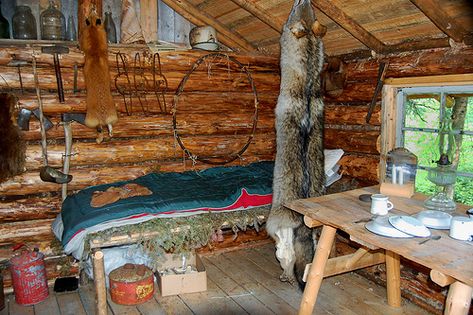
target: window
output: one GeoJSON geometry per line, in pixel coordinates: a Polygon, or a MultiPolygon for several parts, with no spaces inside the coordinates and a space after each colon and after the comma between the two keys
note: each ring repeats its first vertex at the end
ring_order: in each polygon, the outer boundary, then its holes
{"type": "MultiPolygon", "coordinates": [[[[435,162],[440,158],[439,145],[440,139],[439,132],[443,125],[450,120],[453,132],[451,138],[455,144],[451,149],[452,163],[457,170],[457,177],[452,193],[455,201],[468,204],[473,204],[473,87],[471,83],[463,85],[451,85],[427,86],[427,79],[424,87],[420,84],[399,86],[386,84],[383,99],[383,108],[382,147],[381,157],[383,165],[383,154],[395,147],[406,147],[418,157],[418,168],[416,180],[416,191],[431,195],[437,188],[427,178],[428,169],[438,166],[435,162]]],[[[383,166],[380,173],[383,174],[383,166]]]]}

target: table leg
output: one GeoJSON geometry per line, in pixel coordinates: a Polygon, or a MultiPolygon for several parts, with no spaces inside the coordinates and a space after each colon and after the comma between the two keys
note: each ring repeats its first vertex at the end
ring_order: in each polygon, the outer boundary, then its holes
{"type": "Polygon", "coordinates": [[[389,306],[397,307],[401,307],[401,301],[400,278],[400,256],[394,252],[386,250],[385,252],[386,262],[386,267],[387,289],[387,298],[389,306]]]}
{"type": "Polygon", "coordinates": [[[324,224],[322,231],[313,260],[307,279],[307,283],[303,294],[299,312],[299,315],[305,315],[312,314],[313,310],[321,284],[323,277],[325,266],[328,259],[335,236],[336,228],[324,224]]]}
{"type": "Polygon", "coordinates": [[[455,314],[464,314],[464,315],[468,314],[470,307],[473,290],[473,288],[469,286],[458,281],[456,281],[450,285],[447,297],[444,314],[446,315],[455,314]]]}
{"type": "Polygon", "coordinates": [[[105,278],[104,261],[104,256],[103,252],[99,250],[99,251],[94,252],[93,257],[93,269],[95,289],[96,293],[95,292],[96,300],[96,315],[107,315],[107,307],[105,278]]]}

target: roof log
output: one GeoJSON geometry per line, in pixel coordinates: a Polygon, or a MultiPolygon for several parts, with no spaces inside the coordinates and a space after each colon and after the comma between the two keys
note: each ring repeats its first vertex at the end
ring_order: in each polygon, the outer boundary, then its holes
{"type": "Polygon", "coordinates": [[[409,0],[444,33],[455,41],[458,42],[462,42],[467,33],[465,29],[450,17],[445,15],[444,11],[439,4],[440,2],[436,0],[409,0]]]}
{"type": "Polygon", "coordinates": [[[246,0],[230,0],[234,3],[250,13],[261,21],[269,26],[276,31],[281,34],[284,22],[278,18],[265,12],[260,6],[250,1],[246,0]]]}
{"type": "Polygon", "coordinates": [[[378,53],[384,52],[386,46],[379,40],[370,33],[359,24],[346,14],[329,0],[311,0],[311,4],[315,7],[321,11],[341,27],[347,31],[359,41],[372,50],[378,53]]]}

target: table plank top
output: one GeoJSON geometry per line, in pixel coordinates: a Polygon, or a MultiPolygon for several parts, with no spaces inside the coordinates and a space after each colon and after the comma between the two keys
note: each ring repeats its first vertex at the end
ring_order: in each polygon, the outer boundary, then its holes
{"type": "MultiPolygon", "coordinates": [[[[424,244],[419,244],[420,238],[391,238],[374,234],[365,229],[365,223],[354,223],[358,220],[370,218],[370,203],[358,200],[358,195],[379,193],[379,186],[373,186],[319,197],[296,200],[284,205],[289,208],[322,223],[344,231],[354,238],[375,246],[392,251],[403,257],[450,276],[468,285],[473,287],[473,242],[455,240],[448,235],[449,230],[440,230],[430,229],[433,235],[441,235],[440,240],[432,240],[424,244]]],[[[416,194],[411,198],[404,198],[391,196],[389,200],[394,204],[394,208],[389,214],[411,215],[424,210],[423,205],[426,195],[416,194]]],[[[457,204],[457,215],[464,215],[469,206],[457,204]]]]}

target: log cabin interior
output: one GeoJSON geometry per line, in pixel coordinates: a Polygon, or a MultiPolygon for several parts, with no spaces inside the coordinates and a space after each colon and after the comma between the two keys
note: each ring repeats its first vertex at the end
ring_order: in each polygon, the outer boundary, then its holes
{"type": "MultiPolygon", "coordinates": [[[[129,181],[172,173],[199,174],[223,167],[236,170],[275,161],[277,142],[275,124],[281,77],[280,40],[294,1],[268,0],[6,0],[1,2],[0,32],[0,73],[2,137],[0,141],[0,252],[4,293],[2,314],[247,314],[290,314],[302,312],[305,293],[296,285],[278,280],[282,270],[276,257],[275,244],[264,228],[271,202],[263,198],[249,212],[226,212],[210,217],[203,215],[158,218],[129,225],[89,230],[72,248],[53,231],[64,203],[83,192],[98,199],[99,205],[136,198],[106,190],[129,181]],[[164,248],[175,253],[196,248],[207,273],[207,291],[164,296],[157,285],[152,299],[135,306],[122,306],[104,287],[87,280],[87,256],[103,259],[104,248],[125,244],[142,244],[133,250],[164,248]],[[93,125],[84,115],[95,98],[87,75],[99,70],[98,64],[87,65],[86,45],[98,50],[99,45],[80,42],[91,23],[105,26],[108,44],[105,59],[110,77],[105,80],[110,89],[112,107],[118,118],[109,131],[110,119],[93,125]],[[17,303],[12,280],[13,257],[27,247],[30,255],[36,248],[44,255],[45,275],[51,294],[40,302],[17,303]],[[67,277],[80,278],[79,289],[68,293],[54,293],[55,280],[67,277]],[[97,15],[96,22],[85,20],[94,9],[97,15]],[[48,20],[60,25],[41,29],[48,20]],[[20,6],[28,6],[30,13],[20,12],[20,6]],[[169,234],[185,235],[174,240],[169,234]]],[[[323,98],[323,145],[327,152],[343,152],[334,173],[342,175],[326,189],[327,196],[378,185],[385,179],[389,151],[402,145],[419,156],[417,178],[427,180],[431,157],[417,149],[413,139],[425,136],[424,142],[438,143],[441,119],[452,113],[458,154],[451,162],[462,181],[454,192],[463,214],[473,203],[473,161],[467,158],[473,147],[473,74],[473,2],[466,0],[435,1],[431,0],[311,0],[310,5],[317,19],[317,27],[306,26],[323,44],[323,72],[312,74],[320,84],[319,97],[323,98]],[[462,200],[456,191],[463,188],[462,200]]],[[[470,306],[473,281],[473,263],[466,267],[466,280],[425,265],[410,257],[397,257],[399,301],[402,295],[401,309],[387,296],[393,285],[386,267],[392,256],[374,251],[384,247],[369,247],[342,228],[336,234],[322,284],[314,309],[319,314],[473,314],[470,306]],[[459,301],[447,296],[450,283],[465,296],[459,301]],[[349,264],[359,263],[357,271],[346,273],[349,264]],[[352,260],[344,260],[334,261],[347,254],[352,260]]],[[[472,257],[472,242],[450,239],[446,230],[439,241],[431,240],[423,246],[434,248],[443,241],[458,242],[465,257],[472,257]]],[[[158,177],[162,188],[186,195],[185,182],[166,181],[168,177],[158,177]]],[[[91,226],[79,224],[69,234],[70,239],[91,226]]],[[[456,261],[462,267],[471,263],[471,258],[456,261]]],[[[95,283],[100,273],[94,264],[95,283]]],[[[97,116],[108,110],[100,106],[97,116]]],[[[220,187],[218,181],[206,190],[220,187]]],[[[206,210],[223,207],[211,204],[206,210]]],[[[132,193],[147,195],[150,190],[132,193]]],[[[125,185],[121,193],[130,193],[125,185]]],[[[395,209],[399,202],[393,197],[395,209]]]]}

